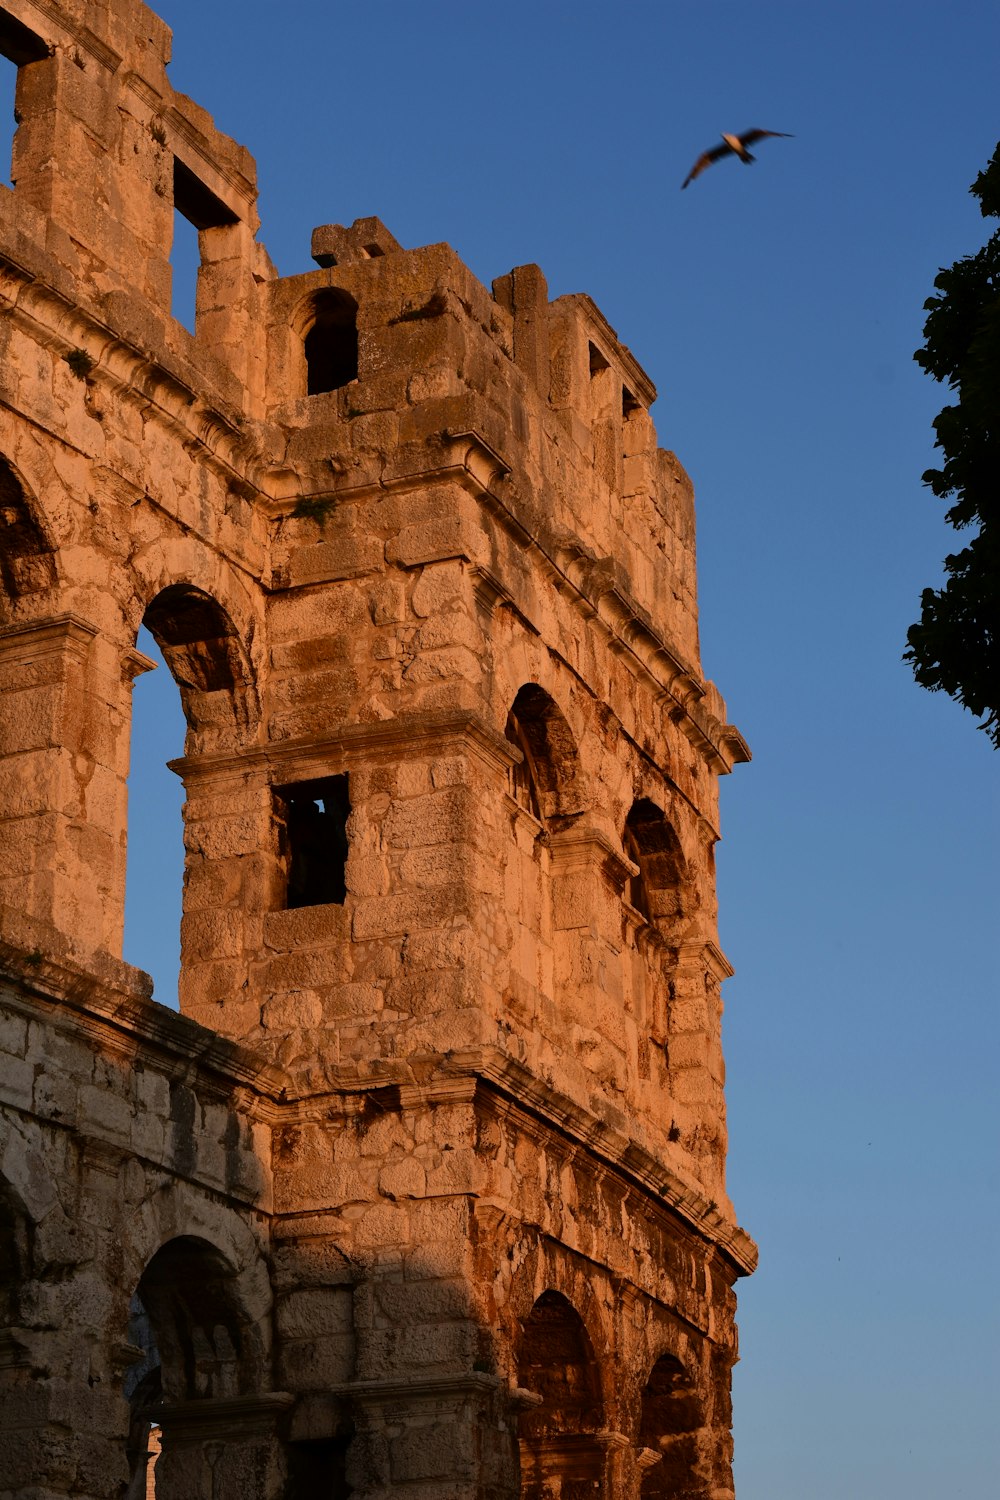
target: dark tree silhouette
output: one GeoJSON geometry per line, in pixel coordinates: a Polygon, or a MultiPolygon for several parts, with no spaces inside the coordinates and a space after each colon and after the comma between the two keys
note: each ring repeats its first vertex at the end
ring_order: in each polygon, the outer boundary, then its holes
{"type": "MultiPolygon", "coordinates": [[[[920,621],[909,628],[904,659],[912,663],[916,682],[930,690],[943,690],[984,721],[981,726],[1000,749],[1000,422],[1000,228],[982,249],[940,272],[934,283],[940,294],[926,301],[925,345],[913,355],[923,369],[957,393],[957,404],[945,407],[933,423],[945,463],[922,477],[937,497],[956,497],[945,518],[959,530],[978,525],[978,533],[961,552],[945,557],[946,584],[942,590],[923,590],[920,621]]],[[[980,201],[982,216],[1000,218],[1000,142],[990,163],[969,189],[980,201]]]]}

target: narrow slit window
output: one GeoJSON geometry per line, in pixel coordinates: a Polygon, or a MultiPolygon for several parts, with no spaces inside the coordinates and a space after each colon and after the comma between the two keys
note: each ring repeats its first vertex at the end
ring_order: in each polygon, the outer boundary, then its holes
{"type": "Polygon", "coordinates": [[[281,852],[286,872],[285,908],[290,909],[318,905],[343,904],[346,897],[346,867],[348,852],[347,821],[351,811],[346,774],[342,774],[275,788],[276,809],[281,835],[281,852]]]}

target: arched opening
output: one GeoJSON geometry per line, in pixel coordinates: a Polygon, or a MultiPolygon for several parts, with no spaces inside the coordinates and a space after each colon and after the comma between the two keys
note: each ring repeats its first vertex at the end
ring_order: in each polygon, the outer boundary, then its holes
{"type": "MultiPolygon", "coordinates": [[[[185,1404],[252,1395],[260,1388],[261,1356],[259,1333],[241,1305],[236,1271],[216,1248],[200,1238],[183,1236],[168,1242],[152,1257],[140,1280],[129,1307],[128,1343],[143,1353],[127,1370],[122,1388],[129,1405],[128,1461],[130,1474],[127,1500],[179,1500],[193,1481],[191,1443],[179,1444],[180,1428],[171,1418],[171,1407],[178,1408],[183,1422],[185,1404]]],[[[197,1459],[196,1468],[209,1460],[207,1452],[197,1459]]]]}
{"type": "Polygon", "coordinates": [[[313,299],[311,324],[304,340],[307,395],[314,395],[339,389],[358,377],[357,303],[347,292],[332,288],[318,292],[313,299]]]}
{"type": "Polygon", "coordinates": [[[4,1491],[37,1483],[36,1438],[45,1418],[45,1397],[32,1364],[23,1326],[25,1290],[32,1273],[32,1226],[19,1197],[7,1183],[0,1180],[0,1449],[4,1491]]]}
{"type": "Polygon", "coordinates": [[[660,808],[647,798],[634,802],[626,821],[623,841],[626,854],[638,867],[638,873],[630,877],[628,894],[631,904],[667,938],[677,936],[690,912],[691,904],[686,864],[677,835],[660,808]]]}
{"type": "MultiPolygon", "coordinates": [[[[175,584],[166,588],[149,603],[142,622],[155,640],[179,688],[191,735],[223,725],[232,749],[232,731],[245,728],[252,717],[253,699],[247,654],[232,620],[210,595],[189,584],[175,584]]],[[[188,753],[208,746],[188,743],[188,753]]]]}
{"type": "Polygon", "coordinates": [[[518,1384],[542,1399],[519,1418],[522,1500],[547,1500],[556,1494],[566,1500],[581,1500],[600,1492],[604,1474],[604,1453],[596,1437],[603,1429],[603,1403],[597,1362],[583,1322],[567,1299],[551,1289],[539,1297],[524,1323],[518,1361],[518,1384]]]}
{"type": "Polygon", "coordinates": [[[185,862],[182,783],[166,763],[174,758],[222,749],[233,752],[256,718],[256,702],[246,650],[230,617],[208,594],[186,583],[166,587],[147,607],[137,642],[138,650],[167,669],[141,675],[134,685],[130,758],[124,954],[128,960],[153,974],[155,999],[176,1007],[180,956],[180,933],[185,862]]]}
{"type": "Polygon", "coordinates": [[[3,593],[9,601],[24,595],[40,592],[56,585],[56,575],[53,551],[33,511],[26,489],[10,464],[0,456],[0,583],[3,593]]]}
{"type": "Polygon", "coordinates": [[[10,1330],[17,1324],[20,1292],[28,1271],[30,1248],[28,1222],[19,1202],[10,1188],[0,1181],[0,1344],[10,1341],[10,1330]]]}
{"type": "Polygon", "coordinates": [[[672,1356],[664,1355],[656,1362],[643,1392],[640,1419],[639,1447],[651,1455],[660,1455],[643,1473],[641,1493],[643,1500],[704,1500],[705,1488],[698,1474],[698,1433],[702,1425],[701,1403],[680,1361],[672,1356]]]}
{"type": "Polygon", "coordinates": [[[133,685],[128,793],[128,835],[123,952],[126,960],[148,972],[154,980],[154,999],[176,1009],[180,963],[180,937],[184,868],[183,815],[184,787],[167,762],[183,754],[187,727],[179,692],[156,641],[143,626],[136,642],[139,651],[156,663],[157,669],[140,675],[133,685]]]}
{"type": "Polygon", "coordinates": [[[505,737],[521,751],[521,760],[511,768],[509,790],[514,799],[549,830],[555,831],[580,810],[577,782],[579,763],[576,745],[566,720],[552,698],[535,684],[525,684],[519,691],[510,710],[505,728],[505,737]]]}

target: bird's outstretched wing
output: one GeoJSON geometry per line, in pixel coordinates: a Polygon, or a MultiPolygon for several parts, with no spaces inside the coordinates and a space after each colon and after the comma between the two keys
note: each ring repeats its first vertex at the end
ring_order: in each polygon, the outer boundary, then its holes
{"type": "Polygon", "coordinates": [[[783,132],[779,132],[757,128],[753,128],[742,133],[740,139],[745,148],[759,140],[770,137],[779,137],[792,138],[791,133],[783,132]]]}
{"type": "Polygon", "coordinates": [[[731,153],[732,149],[727,143],[723,143],[703,153],[696,161],[682,185],[683,190],[710,165],[724,156],[731,153]]]}

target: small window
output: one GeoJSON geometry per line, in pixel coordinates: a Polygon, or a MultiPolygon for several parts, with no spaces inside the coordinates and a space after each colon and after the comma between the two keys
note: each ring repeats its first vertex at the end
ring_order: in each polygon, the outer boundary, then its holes
{"type": "Polygon", "coordinates": [[[314,395],[339,389],[358,377],[357,303],[348,294],[335,288],[318,292],[313,303],[313,322],[304,340],[307,376],[307,395],[314,395]]]}
{"type": "Polygon", "coordinates": [[[343,904],[346,896],[346,865],[348,853],[347,822],[350,812],[347,774],[343,774],[275,788],[276,809],[280,830],[280,850],[287,873],[285,903],[287,909],[318,905],[343,904]]]}
{"type": "Polygon", "coordinates": [[[622,412],[624,420],[628,420],[635,416],[643,409],[641,404],[628,388],[623,386],[622,391],[622,412]]]}

